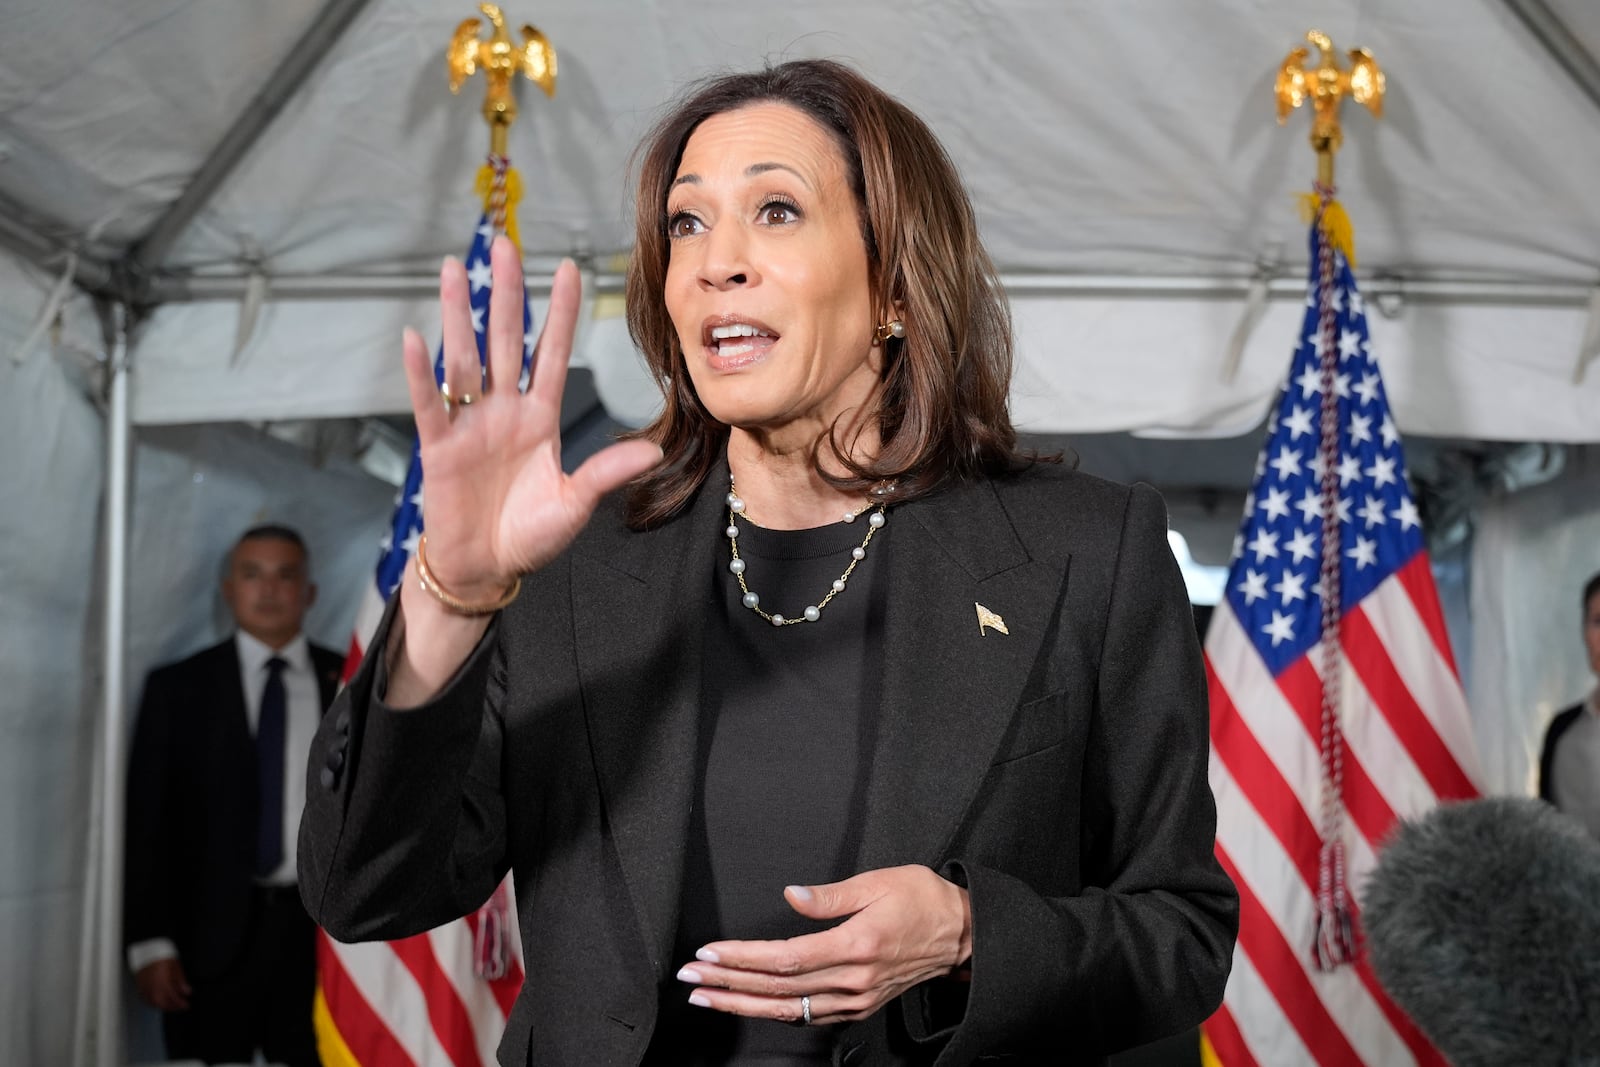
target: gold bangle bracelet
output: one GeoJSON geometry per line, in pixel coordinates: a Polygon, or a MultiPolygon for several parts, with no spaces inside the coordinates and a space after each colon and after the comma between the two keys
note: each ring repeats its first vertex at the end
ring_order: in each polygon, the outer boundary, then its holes
{"type": "Polygon", "coordinates": [[[512,603],[519,594],[521,586],[520,575],[514,582],[510,589],[495,601],[474,603],[466,602],[446,591],[429,570],[425,554],[426,534],[419,536],[416,553],[417,571],[420,586],[453,614],[470,617],[477,617],[496,613],[512,603]]]}

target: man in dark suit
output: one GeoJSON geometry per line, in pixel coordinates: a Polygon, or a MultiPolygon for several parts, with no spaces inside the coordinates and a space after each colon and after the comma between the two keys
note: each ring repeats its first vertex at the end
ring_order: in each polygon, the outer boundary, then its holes
{"type": "Polygon", "coordinates": [[[342,658],[336,652],[308,644],[300,626],[315,596],[305,544],[298,533],[284,526],[260,526],[247,531],[232,549],[221,587],[238,631],[220,644],[152,672],[146,683],[131,750],[128,779],[125,930],[128,959],[142,997],[162,1012],[169,1056],[216,1062],[249,1062],[259,1048],[269,1061],[300,1067],[318,1064],[311,1021],[315,979],[315,928],[298,899],[294,839],[304,802],[305,766],[318,721],[335,694],[342,658]]]}
{"type": "MultiPolygon", "coordinates": [[[[1539,789],[1541,797],[1585,825],[1593,835],[1600,838],[1600,690],[1595,690],[1588,698],[1558,714],[1548,728],[1541,753],[1539,789]]],[[[1586,583],[1583,594],[1583,637],[1591,668],[1600,679],[1600,574],[1596,574],[1586,583]]]]}

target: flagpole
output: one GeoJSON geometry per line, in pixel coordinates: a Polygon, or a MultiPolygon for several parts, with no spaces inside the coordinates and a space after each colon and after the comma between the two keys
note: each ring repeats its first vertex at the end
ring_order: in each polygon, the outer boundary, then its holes
{"type": "MultiPolygon", "coordinates": [[[[513,45],[500,8],[491,2],[479,6],[493,26],[489,41],[478,40],[479,20],[467,19],[458,28],[447,56],[451,89],[454,94],[479,66],[485,73],[486,91],[482,114],[489,127],[490,145],[486,163],[479,171],[476,188],[483,195],[485,216],[495,235],[506,234],[522,253],[514,209],[521,196],[520,176],[510,166],[507,146],[509,129],[518,114],[511,87],[518,73],[540,86],[547,98],[555,97],[558,54],[545,36],[530,24],[521,27],[522,45],[513,45]]],[[[515,914],[508,874],[478,910],[473,942],[474,969],[479,977],[489,981],[502,980],[512,968],[515,914]]],[[[526,291],[517,294],[522,298],[526,325],[526,291]]],[[[530,352],[524,351],[524,379],[530,352]]]]}
{"type": "Polygon", "coordinates": [[[1352,66],[1340,68],[1331,39],[1314,28],[1305,37],[1320,52],[1316,66],[1307,68],[1308,49],[1302,46],[1291,51],[1281,66],[1274,86],[1279,124],[1285,123],[1290,112],[1309,100],[1313,114],[1309,140],[1318,160],[1314,192],[1304,200],[1315,234],[1320,387],[1319,432],[1321,543],[1319,574],[1321,602],[1321,691],[1318,745],[1321,782],[1318,877],[1311,959],[1318,969],[1326,972],[1354,961],[1358,953],[1353,904],[1346,881],[1343,729],[1341,679],[1344,667],[1341,578],[1342,573],[1340,419],[1337,379],[1340,357],[1335,299],[1336,250],[1354,265],[1353,232],[1346,214],[1335,198],[1335,156],[1343,141],[1339,109],[1347,96],[1364,105],[1381,119],[1385,77],[1371,53],[1362,47],[1351,51],[1352,66]]]}

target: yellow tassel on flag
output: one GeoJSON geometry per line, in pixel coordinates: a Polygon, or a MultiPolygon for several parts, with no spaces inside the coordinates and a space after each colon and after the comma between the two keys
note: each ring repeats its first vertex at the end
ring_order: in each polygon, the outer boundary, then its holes
{"type": "MultiPolygon", "coordinates": [[[[1325,237],[1337,251],[1343,254],[1351,269],[1355,269],[1357,265],[1353,241],[1353,226],[1346,211],[1337,200],[1329,200],[1323,213],[1322,228],[1325,237]]],[[[1322,203],[1320,195],[1314,192],[1300,194],[1299,200],[1302,220],[1308,224],[1314,220],[1322,203]]]]}
{"type": "MultiPolygon", "coordinates": [[[[504,231],[521,252],[521,244],[516,215],[516,207],[522,196],[522,184],[519,173],[513,168],[507,168],[505,178],[505,224],[504,231]]],[[[494,169],[486,163],[478,169],[475,184],[475,191],[483,200],[485,212],[492,216],[494,210],[490,200],[494,192],[494,169]]]]}

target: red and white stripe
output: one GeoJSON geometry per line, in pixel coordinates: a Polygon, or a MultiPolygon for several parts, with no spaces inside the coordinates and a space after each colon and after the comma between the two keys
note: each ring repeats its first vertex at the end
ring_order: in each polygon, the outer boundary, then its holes
{"type": "MultiPolygon", "coordinates": [[[[326,1009],[317,1013],[318,1044],[326,1067],[494,1067],[496,1048],[525,975],[514,907],[509,914],[511,959],[505,977],[491,980],[479,976],[475,969],[474,942],[479,916],[475,913],[429,932],[399,941],[343,944],[318,931],[318,989],[326,1009]]],[[[374,587],[360,608],[344,673],[347,681],[361,660],[363,650],[382,615],[384,605],[374,587]]]]}
{"type": "MultiPolygon", "coordinates": [[[[1322,779],[1318,756],[1322,650],[1315,649],[1273,678],[1226,600],[1214,612],[1205,644],[1213,734],[1209,780],[1218,805],[1217,855],[1241,893],[1241,931],[1223,1007],[1205,1026],[1209,1044],[1224,1067],[1444,1067],[1445,1062],[1379,986],[1363,953],[1354,965],[1324,972],[1313,966],[1311,947],[1315,917],[1322,779]]],[[[1426,554],[1421,553],[1344,616],[1340,716],[1346,739],[1343,784],[1345,846],[1357,907],[1382,842],[1397,819],[1417,816],[1440,802],[1477,796],[1480,779],[1468,712],[1453,660],[1426,554]]]]}

